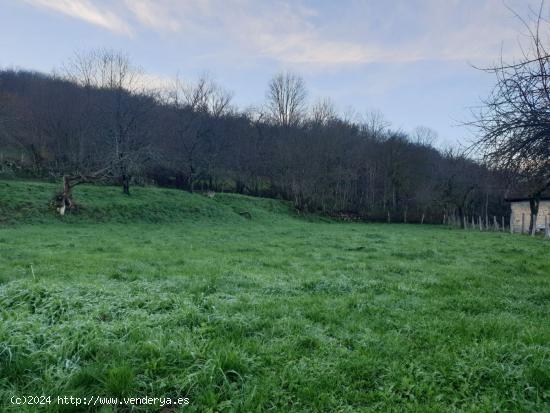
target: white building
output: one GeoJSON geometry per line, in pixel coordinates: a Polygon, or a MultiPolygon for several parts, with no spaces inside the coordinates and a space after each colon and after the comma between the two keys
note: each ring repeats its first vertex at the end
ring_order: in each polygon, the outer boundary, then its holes
{"type": "MultiPolygon", "coordinates": [[[[531,216],[529,198],[515,198],[506,200],[511,204],[511,222],[513,226],[513,232],[521,233],[522,231],[526,233],[529,231],[531,216]]],[[[536,218],[536,225],[537,231],[543,231],[547,222],[550,226],[550,198],[541,198],[539,206],[538,214],[536,218]]]]}

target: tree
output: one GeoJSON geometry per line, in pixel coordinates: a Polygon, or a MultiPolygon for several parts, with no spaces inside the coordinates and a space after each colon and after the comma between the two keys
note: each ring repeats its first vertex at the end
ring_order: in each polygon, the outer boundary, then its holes
{"type": "Polygon", "coordinates": [[[307,93],[303,79],[299,76],[289,72],[281,73],[274,76],[269,83],[267,94],[267,106],[269,114],[273,122],[284,127],[296,126],[303,118],[306,108],[306,101],[307,93]]]}
{"type": "Polygon", "coordinates": [[[194,111],[199,112],[207,113],[217,118],[223,116],[227,115],[233,111],[231,104],[233,94],[223,88],[207,75],[202,75],[196,83],[192,83],[188,84],[183,82],[178,78],[171,93],[172,99],[176,106],[186,105],[194,111]]]}
{"type": "Polygon", "coordinates": [[[361,129],[371,136],[378,139],[382,139],[385,137],[386,133],[391,125],[385,118],[381,112],[377,110],[373,110],[366,113],[364,117],[362,117],[361,122],[361,129]]]}
{"type": "Polygon", "coordinates": [[[117,89],[138,92],[140,77],[142,73],[141,69],[133,65],[127,55],[122,52],[109,49],[96,49],[88,52],[76,52],[63,66],[61,72],[63,77],[86,88],[98,88],[115,90],[117,89]]]}
{"type": "Polygon", "coordinates": [[[475,194],[478,190],[480,185],[482,168],[462,153],[455,150],[448,150],[444,157],[445,161],[441,167],[440,173],[441,177],[441,188],[442,200],[446,207],[446,212],[448,216],[450,213],[458,215],[458,219],[460,223],[460,227],[464,228],[466,223],[465,219],[467,211],[475,199],[475,194]]]}
{"type": "Polygon", "coordinates": [[[184,181],[180,177],[185,176],[187,189],[193,193],[196,179],[204,173],[211,183],[215,162],[220,150],[220,136],[216,132],[220,119],[230,115],[233,111],[231,104],[232,94],[224,89],[207,76],[202,76],[195,84],[187,84],[176,79],[171,95],[170,109],[171,117],[170,124],[172,128],[170,132],[170,152],[167,157],[170,168],[178,173],[178,181],[184,181]]]}
{"type": "MultiPolygon", "coordinates": [[[[509,64],[503,63],[482,70],[495,76],[496,84],[491,94],[482,102],[483,106],[471,124],[479,130],[479,138],[472,144],[472,149],[480,150],[484,160],[489,167],[506,172],[513,181],[527,192],[532,216],[537,217],[541,196],[550,186],[550,55],[543,40],[549,29],[549,22],[543,18],[544,2],[541,2],[540,8],[534,20],[530,22],[516,14],[527,30],[529,43],[528,47],[523,48],[523,53],[519,60],[509,64]]],[[[536,223],[531,219],[530,232],[536,223]]]]}
{"type": "MultiPolygon", "coordinates": [[[[17,124],[21,122],[20,106],[19,101],[16,96],[12,96],[7,93],[0,92],[0,149],[8,148],[11,146],[20,146],[21,142],[16,137],[15,131],[17,130],[17,124]]],[[[0,155],[0,162],[3,162],[3,151],[0,155]]]]}
{"type": "Polygon", "coordinates": [[[419,126],[414,129],[412,137],[413,141],[419,145],[426,146],[433,146],[437,142],[438,136],[437,132],[430,128],[423,126],[419,126]]]}
{"type": "Polygon", "coordinates": [[[100,49],[85,53],[77,53],[64,67],[66,78],[84,87],[88,94],[87,106],[89,110],[101,111],[101,122],[95,124],[96,133],[100,138],[105,140],[107,151],[103,154],[105,161],[111,164],[112,168],[105,170],[118,175],[124,194],[130,195],[129,189],[132,176],[139,172],[147,158],[148,146],[144,124],[148,121],[147,116],[153,108],[156,102],[145,90],[140,80],[141,70],[130,62],[128,56],[123,53],[107,49],[100,49]],[[95,93],[92,100],[92,93],[97,90],[105,92],[99,96],[95,93]]]}
{"type": "Polygon", "coordinates": [[[330,98],[322,98],[324,99],[319,99],[314,103],[312,107],[310,116],[313,123],[319,125],[327,125],[328,123],[337,119],[337,115],[334,103],[330,98]]]}

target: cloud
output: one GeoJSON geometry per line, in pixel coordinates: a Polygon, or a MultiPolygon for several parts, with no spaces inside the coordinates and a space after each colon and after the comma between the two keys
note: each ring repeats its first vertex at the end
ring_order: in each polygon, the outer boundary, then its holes
{"type": "MultiPolygon", "coordinates": [[[[158,32],[170,32],[172,36],[208,45],[213,49],[219,49],[219,56],[234,56],[235,60],[265,58],[289,65],[341,66],[375,63],[406,63],[424,60],[458,61],[497,58],[503,39],[514,46],[518,26],[502,23],[511,15],[500,0],[451,0],[444,2],[437,0],[420,0],[414,3],[407,0],[384,2],[376,0],[348,0],[345,7],[323,3],[314,6],[311,2],[283,0],[258,1],[250,0],[200,0],[183,2],[175,0],[124,0],[124,4],[140,25],[158,32]]],[[[517,47],[511,47],[506,52],[512,54],[517,51],[517,47]]]]}
{"type": "Polygon", "coordinates": [[[149,0],[124,0],[125,5],[139,22],[145,26],[158,30],[164,31],[166,30],[176,32],[181,29],[181,23],[178,19],[173,17],[170,7],[166,7],[163,3],[149,0]]]}
{"type": "Polygon", "coordinates": [[[300,5],[296,2],[288,2],[281,1],[270,3],[261,7],[248,3],[247,9],[227,10],[227,17],[226,29],[244,51],[251,54],[273,59],[284,64],[312,64],[324,66],[329,65],[348,65],[369,62],[381,57],[377,46],[367,44],[357,39],[334,39],[330,33],[324,33],[313,20],[321,17],[321,11],[300,5]]]}
{"type": "Polygon", "coordinates": [[[51,10],[86,22],[106,29],[115,33],[131,36],[132,31],[128,24],[120,18],[112,11],[105,8],[102,10],[88,0],[23,0],[27,3],[33,6],[51,10]]]}
{"type": "MultiPolygon", "coordinates": [[[[498,58],[502,41],[508,46],[504,51],[505,57],[517,54],[517,37],[518,23],[500,0],[416,0],[394,0],[390,2],[379,0],[347,0],[345,4],[333,2],[312,2],[304,0],[107,0],[24,0],[28,3],[71,16],[119,34],[131,35],[140,29],[168,35],[173,41],[195,49],[194,58],[227,59],[237,64],[262,58],[273,60],[283,65],[299,65],[313,67],[350,66],[374,63],[407,63],[425,60],[456,61],[485,61],[498,58]]],[[[521,10],[526,9],[526,0],[508,0],[512,7],[521,10]]],[[[539,0],[528,0],[528,4],[539,0]]]]}

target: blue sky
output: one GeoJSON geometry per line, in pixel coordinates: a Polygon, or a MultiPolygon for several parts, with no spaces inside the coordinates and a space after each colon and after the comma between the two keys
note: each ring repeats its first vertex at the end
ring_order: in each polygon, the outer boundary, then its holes
{"type": "Polygon", "coordinates": [[[470,119],[470,107],[475,106],[490,90],[493,79],[470,65],[485,66],[497,61],[502,53],[507,60],[518,56],[523,30],[508,8],[526,16],[530,4],[536,8],[539,0],[414,0],[193,0],[0,0],[0,66],[24,68],[49,72],[59,67],[77,51],[101,48],[111,48],[123,51],[148,74],[148,82],[161,85],[174,76],[191,81],[206,72],[234,94],[234,102],[243,108],[263,103],[267,82],[279,70],[290,70],[303,76],[309,89],[309,99],[331,97],[340,111],[349,113],[352,106],[359,117],[370,111],[381,111],[394,128],[410,131],[417,126],[428,126],[439,133],[439,146],[456,145],[457,141],[467,139],[471,132],[459,124],[470,119]]]}

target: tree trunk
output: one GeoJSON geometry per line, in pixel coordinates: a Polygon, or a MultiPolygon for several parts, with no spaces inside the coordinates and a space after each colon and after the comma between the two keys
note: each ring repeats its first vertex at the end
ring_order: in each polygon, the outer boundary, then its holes
{"type": "Polygon", "coordinates": [[[120,169],[120,175],[123,192],[124,194],[129,195],[130,195],[129,186],[130,188],[130,178],[127,173],[127,168],[126,163],[124,157],[124,153],[120,151],[119,155],[120,169]]]}
{"type": "Polygon", "coordinates": [[[460,224],[460,228],[463,229],[465,228],[465,223],[464,210],[462,206],[458,208],[459,218],[460,224]]]}
{"type": "Polygon", "coordinates": [[[243,182],[239,179],[236,182],[236,192],[239,194],[243,194],[244,192],[244,188],[245,186],[243,182]]]}
{"type": "Polygon", "coordinates": [[[63,196],[66,197],[70,197],[71,195],[71,188],[70,181],[68,176],[64,176],[63,179],[63,196]]]}
{"type": "Polygon", "coordinates": [[[536,219],[538,215],[539,206],[540,202],[540,197],[533,197],[529,199],[531,217],[529,229],[529,233],[534,234],[536,231],[536,219]]]}
{"type": "Polygon", "coordinates": [[[130,179],[128,175],[127,174],[123,174],[121,178],[123,190],[123,193],[126,195],[130,195],[130,189],[129,191],[130,183],[130,179]]]}
{"type": "Polygon", "coordinates": [[[485,219],[486,229],[488,230],[490,229],[489,225],[489,221],[488,210],[489,196],[487,192],[486,196],[485,209],[485,219]]]}
{"type": "Polygon", "coordinates": [[[62,196],[57,208],[59,214],[63,216],[67,210],[70,210],[73,205],[72,196],[72,188],[69,176],[63,176],[63,191],[62,196]]]}
{"type": "Polygon", "coordinates": [[[178,172],[175,177],[175,184],[178,189],[183,190],[185,189],[185,184],[186,178],[184,174],[180,172],[178,172]]]}
{"type": "Polygon", "coordinates": [[[74,208],[75,204],[72,198],[72,187],[80,182],[73,177],[65,175],[63,178],[63,190],[61,194],[56,198],[56,208],[59,214],[63,216],[67,212],[74,208]]]}
{"type": "Polygon", "coordinates": [[[190,193],[193,193],[194,191],[194,182],[193,173],[191,172],[188,177],[188,189],[190,193]]]}

